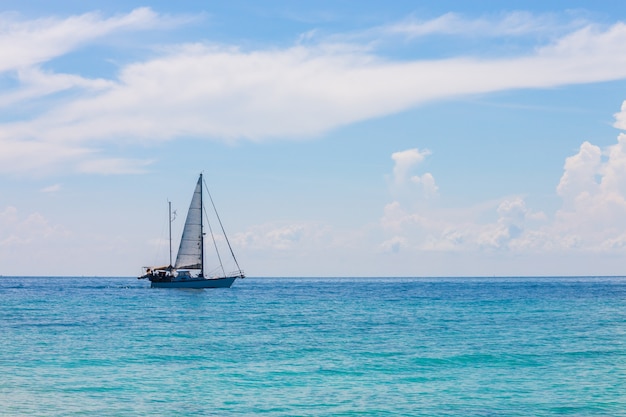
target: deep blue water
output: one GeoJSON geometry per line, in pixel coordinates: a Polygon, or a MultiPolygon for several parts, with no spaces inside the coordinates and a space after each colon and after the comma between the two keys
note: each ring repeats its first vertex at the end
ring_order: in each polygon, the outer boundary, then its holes
{"type": "Polygon", "coordinates": [[[347,279],[239,279],[231,289],[205,290],[149,289],[147,283],[133,278],[46,278],[0,277],[0,416],[202,416],[206,415],[323,416],[626,416],[626,277],[527,278],[347,279]]]}

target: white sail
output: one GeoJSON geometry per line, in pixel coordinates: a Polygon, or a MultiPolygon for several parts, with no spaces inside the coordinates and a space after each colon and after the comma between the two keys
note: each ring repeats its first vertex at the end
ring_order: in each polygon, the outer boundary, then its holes
{"type": "MultiPolygon", "coordinates": [[[[226,274],[218,251],[217,256],[223,275],[207,278],[204,274],[203,254],[204,250],[203,239],[203,205],[202,201],[204,181],[200,173],[188,211],[175,264],[161,267],[145,267],[145,273],[138,279],[150,279],[151,287],[162,288],[229,288],[235,280],[245,278],[245,274],[239,267],[210,194],[207,190],[214,212],[233,259],[238,269],[235,273],[226,274]],[[199,274],[191,274],[189,269],[200,270],[199,274]]],[[[170,231],[170,264],[171,262],[171,229],[170,231]]],[[[171,204],[170,206],[170,228],[171,226],[171,204]]],[[[213,233],[209,225],[212,238],[213,233]]],[[[216,253],[219,248],[215,247],[216,253]]]]}
{"type": "Polygon", "coordinates": [[[202,261],[202,237],[202,178],[200,178],[197,183],[188,212],[174,268],[179,269],[201,269],[202,261]]]}

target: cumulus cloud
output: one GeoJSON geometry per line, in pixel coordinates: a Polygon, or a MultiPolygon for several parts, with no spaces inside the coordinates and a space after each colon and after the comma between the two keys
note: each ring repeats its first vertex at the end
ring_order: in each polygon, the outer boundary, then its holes
{"type": "Polygon", "coordinates": [[[603,150],[586,142],[582,144],[577,154],[567,158],[564,168],[564,172],[557,188],[558,193],[564,199],[564,205],[555,215],[554,233],[567,238],[563,240],[565,246],[588,250],[599,250],[603,248],[621,247],[620,243],[626,230],[626,134],[620,134],[617,139],[617,143],[603,150]]]}
{"type": "Polygon", "coordinates": [[[234,245],[245,250],[249,249],[256,250],[269,250],[290,251],[307,247],[309,248],[323,242],[328,243],[330,238],[330,231],[328,226],[319,224],[315,224],[304,222],[299,222],[288,224],[267,224],[255,226],[246,231],[234,235],[232,240],[234,245]]]}
{"type": "Polygon", "coordinates": [[[415,166],[423,161],[431,152],[427,150],[420,151],[416,148],[415,148],[393,153],[391,156],[395,163],[393,170],[393,174],[394,182],[399,183],[403,183],[407,181],[411,171],[415,166]]]}
{"type": "MultiPolygon", "coordinates": [[[[386,205],[380,222],[381,228],[385,233],[381,247],[390,252],[398,252],[400,248],[418,251],[512,251],[518,253],[564,253],[569,251],[588,252],[622,252],[626,250],[626,134],[621,133],[617,138],[617,143],[603,149],[588,142],[583,142],[576,154],[565,159],[562,175],[555,190],[562,201],[562,206],[550,216],[529,208],[523,196],[511,196],[487,203],[475,208],[463,208],[452,210],[422,205],[412,206],[395,201],[386,205]]],[[[413,153],[413,160],[419,159],[413,153]]]]}
{"type": "Polygon", "coordinates": [[[380,223],[383,230],[392,235],[379,246],[384,252],[399,253],[401,248],[405,250],[450,251],[488,249],[506,249],[513,240],[520,238],[524,231],[526,218],[537,217],[532,211],[526,208],[524,200],[520,197],[512,197],[495,201],[477,209],[462,209],[463,215],[433,207],[416,197],[409,186],[421,186],[421,197],[429,197],[437,194],[438,189],[432,174],[415,175],[414,169],[430,155],[431,151],[414,148],[392,154],[394,164],[391,184],[395,195],[401,198],[386,205],[380,223]],[[495,222],[479,224],[476,220],[480,217],[484,217],[490,212],[498,217],[495,222]],[[405,198],[408,192],[415,198],[405,198]],[[478,215],[470,216],[471,212],[478,212],[478,215]]]}
{"type": "Polygon", "coordinates": [[[396,233],[404,231],[408,227],[413,224],[419,224],[421,220],[421,216],[417,213],[408,213],[398,201],[394,201],[388,204],[384,207],[384,213],[381,222],[383,228],[396,233]]]}
{"type": "MultiPolygon", "coordinates": [[[[40,246],[47,244],[56,238],[66,237],[69,232],[59,225],[53,225],[38,212],[34,212],[27,215],[21,214],[15,206],[6,206],[0,213],[0,248],[4,247],[14,249],[19,246],[30,245],[40,246]]],[[[4,261],[9,261],[9,258],[5,258],[4,261]]],[[[0,251],[0,257],[1,255],[3,251],[0,251]]]]}
{"type": "MultiPolygon", "coordinates": [[[[481,204],[477,206],[458,209],[446,209],[430,203],[426,200],[399,198],[385,206],[380,225],[385,235],[380,247],[384,252],[397,253],[401,251],[493,251],[527,249],[533,246],[540,240],[532,228],[546,223],[547,218],[544,213],[534,211],[527,207],[524,198],[520,196],[512,196],[481,204]],[[494,219],[489,222],[484,219],[494,219]]],[[[412,185],[420,185],[424,196],[428,197],[436,194],[439,190],[431,173],[416,175],[412,171],[430,155],[430,151],[415,148],[391,154],[394,163],[391,186],[397,191],[401,186],[412,185]]],[[[402,188],[403,193],[394,193],[403,197],[408,189],[402,188]]]]}
{"type": "Polygon", "coordinates": [[[410,248],[417,251],[483,251],[528,249],[531,245],[527,240],[536,238],[533,234],[533,229],[529,229],[529,224],[535,227],[546,222],[546,216],[541,212],[536,212],[528,208],[523,198],[519,196],[513,196],[484,204],[480,206],[453,210],[439,209],[427,209],[423,207],[409,208],[396,201],[387,205],[380,223],[383,230],[393,236],[383,242],[382,247],[389,249],[394,247],[391,243],[398,243],[396,247],[410,248]],[[479,219],[493,217],[493,222],[479,219]]]}
{"type": "Polygon", "coordinates": [[[392,181],[392,192],[398,196],[403,195],[415,198],[418,197],[424,197],[429,198],[437,195],[438,188],[432,173],[426,173],[419,175],[415,173],[416,168],[424,161],[427,156],[431,155],[430,151],[426,149],[421,151],[417,148],[410,149],[393,153],[391,157],[394,162],[392,181]],[[420,195],[415,195],[415,189],[420,190],[420,195]]]}
{"type": "Polygon", "coordinates": [[[535,213],[527,208],[524,199],[518,196],[506,199],[499,204],[496,211],[498,216],[497,221],[493,224],[486,225],[480,233],[477,240],[479,245],[499,249],[503,248],[510,249],[515,246],[520,247],[525,245],[524,239],[524,235],[528,221],[536,219],[545,219],[544,213],[535,213]]]}
{"type": "Polygon", "coordinates": [[[601,152],[600,148],[586,141],[580,147],[579,151],[576,155],[568,157],[565,162],[564,168],[564,172],[557,187],[557,193],[564,199],[567,204],[573,204],[578,197],[583,193],[592,194],[596,194],[599,187],[598,176],[600,174],[601,160],[601,152]]]}
{"type": "Polygon", "coordinates": [[[426,196],[432,196],[436,195],[438,190],[438,186],[436,185],[434,177],[431,173],[426,173],[421,176],[412,176],[411,181],[416,184],[420,185],[423,189],[426,196]]]}
{"type": "Polygon", "coordinates": [[[383,242],[380,246],[383,252],[394,253],[399,253],[402,247],[407,244],[407,239],[401,236],[395,236],[383,242]]]}
{"type": "Polygon", "coordinates": [[[615,127],[622,130],[626,130],[626,101],[624,101],[621,107],[621,111],[617,113],[614,115],[616,120],[615,119],[614,127],[615,127]]]}

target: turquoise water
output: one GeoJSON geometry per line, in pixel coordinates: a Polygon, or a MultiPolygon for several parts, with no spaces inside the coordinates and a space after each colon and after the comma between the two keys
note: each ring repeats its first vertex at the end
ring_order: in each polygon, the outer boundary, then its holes
{"type": "Polygon", "coordinates": [[[213,290],[151,289],[135,278],[1,278],[0,283],[0,416],[208,416],[249,415],[278,416],[626,416],[626,278],[483,278],[413,279],[239,279],[231,289],[213,290]]]}

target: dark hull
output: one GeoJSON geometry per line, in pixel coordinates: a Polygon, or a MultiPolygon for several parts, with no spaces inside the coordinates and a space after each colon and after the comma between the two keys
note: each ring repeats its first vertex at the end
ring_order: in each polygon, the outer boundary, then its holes
{"type": "Polygon", "coordinates": [[[194,289],[211,288],[230,288],[237,277],[212,278],[187,279],[172,281],[151,281],[151,288],[190,288],[194,289]]]}

